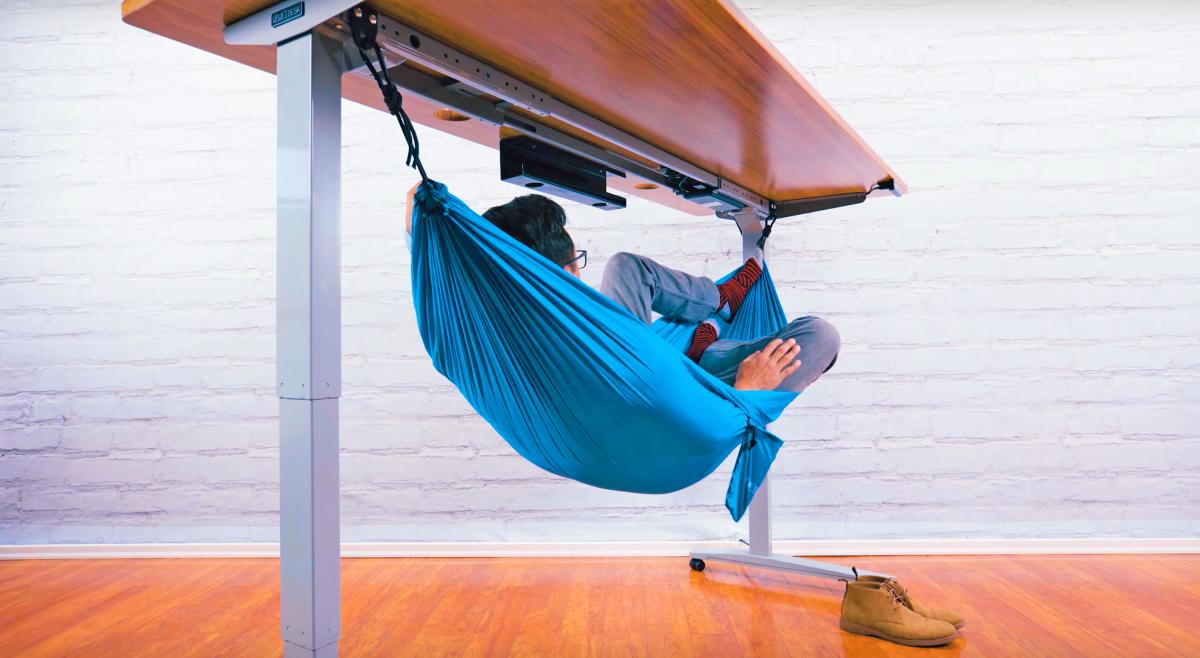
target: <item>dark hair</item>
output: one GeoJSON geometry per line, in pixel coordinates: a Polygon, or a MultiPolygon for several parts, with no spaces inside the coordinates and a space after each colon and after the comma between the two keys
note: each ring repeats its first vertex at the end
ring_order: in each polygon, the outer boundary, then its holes
{"type": "Polygon", "coordinates": [[[518,197],[507,203],[489,209],[481,215],[506,233],[558,265],[566,265],[574,256],[574,243],[565,229],[566,217],[563,207],[547,197],[532,194],[518,197]]]}

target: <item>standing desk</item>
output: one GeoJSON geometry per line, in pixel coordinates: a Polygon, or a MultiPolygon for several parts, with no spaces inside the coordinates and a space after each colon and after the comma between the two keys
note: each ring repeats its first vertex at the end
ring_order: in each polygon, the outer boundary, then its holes
{"type": "MultiPolygon", "coordinates": [[[[282,632],[287,656],[336,656],[340,629],[338,470],[338,401],[341,391],[340,316],[340,99],[386,109],[351,40],[348,25],[357,10],[375,21],[391,77],[405,93],[405,108],[413,121],[495,148],[504,137],[526,135],[594,162],[606,169],[608,186],[685,212],[734,220],[748,257],[768,221],[908,192],[904,183],[728,0],[571,1],[541,0],[380,0],[367,4],[337,0],[123,0],[122,16],[129,24],[278,75],[277,391],[280,399],[282,632]]],[[[854,578],[851,568],[771,553],[769,479],[752,500],[749,551],[692,553],[692,568],[702,569],[707,558],[835,578],[854,578]]]]}

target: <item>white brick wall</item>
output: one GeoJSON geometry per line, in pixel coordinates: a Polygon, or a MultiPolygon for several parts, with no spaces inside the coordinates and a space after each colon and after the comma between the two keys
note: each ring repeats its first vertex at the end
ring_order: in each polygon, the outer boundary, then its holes
{"type": "MultiPolygon", "coordinates": [[[[775,270],[786,305],[796,314],[819,313],[839,326],[846,347],[835,369],[801,398],[775,428],[790,441],[778,462],[776,532],[780,538],[1195,536],[1200,529],[1200,203],[1195,177],[1200,168],[1200,10],[1195,3],[1057,2],[972,3],[902,0],[853,8],[831,0],[801,2],[743,2],[755,22],[911,185],[912,195],[781,223],[773,241],[775,270]]],[[[0,542],[273,540],[276,536],[276,403],[273,390],[274,82],[269,76],[120,24],[116,0],[40,3],[6,2],[0,22],[0,542]]],[[[344,537],[348,540],[622,540],[718,539],[742,535],[721,507],[728,468],[690,490],[659,498],[601,491],[547,476],[514,455],[431,368],[416,336],[398,208],[414,174],[402,167],[402,139],[388,117],[347,104],[344,134],[345,392],[342,400],[344,537]]],[[[585,276],[595,283],[607,255],[625,249],[714,275],[735,263],[738,243],[728,225],[672,213],[635,199],[621,215],[570,207],[575,236],[595,257],[585,276]]],[[[518,191],[497,181],[495,152],[424,129],[427,168],[480,209],[518,191]]]]}

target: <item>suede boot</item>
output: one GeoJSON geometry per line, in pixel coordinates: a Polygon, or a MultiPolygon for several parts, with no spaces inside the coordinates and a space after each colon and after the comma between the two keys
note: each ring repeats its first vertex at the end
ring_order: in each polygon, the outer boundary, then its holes
{"type": "Polygon", "coordinates": [[[906,607],[894,589],[872,582],[846,581],[846,588],[842,602],[839,625],[843,630],[853,633],[881,638],[899,644],[910,646],[940,646],[952,641],[959,635],[952,624],[938,619],[929,619],[906,607]]]}
{"type": "Polygon", "coordinates": [[[875,582],[895,590],[906,607],[928,618],[945,621],[953,625],[956,629],[960,629],[966,624],[962,616],[951,610],[927,607],[914,601],[904,587],[896,579],[879,576],[857,575],[858,582],[875,582]]]}

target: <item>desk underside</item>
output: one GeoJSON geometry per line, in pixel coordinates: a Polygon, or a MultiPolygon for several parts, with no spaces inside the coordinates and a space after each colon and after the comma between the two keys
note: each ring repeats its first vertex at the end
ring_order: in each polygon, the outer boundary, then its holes
{"type": "MultiPolygon", "coordinates": [[[[904,184],[733,5],[724,0],[571,1],[549,0],[376,0],[372,6],[650,144],[775,201],[863,191],[888,175],[897,179],[897,191],[905,192],[904,184]]],[[[261,0],[123,0],[122,11],[126,23],[272,73],[275,67],[274,47],[225,45],[223,27],[275,3],[261,0]]],[[[412,96],[404,104],[414,121],[495,148],[502,131],[495,126],[476,120],[449,122],[436,117],[439,106],[412,96]]],[[[637,179],[610,179],[610,186],[695,214],[707,214],[705,209],[679,199],[668,189],[633,189],[637,179]]],[[[343,79],[343,97],[384,110],[378,90],[368,77],[350,74],[343,79]]],[[[616,152],[630,153],[553,119],[537,118],[544,124],[616,152]]]]}

